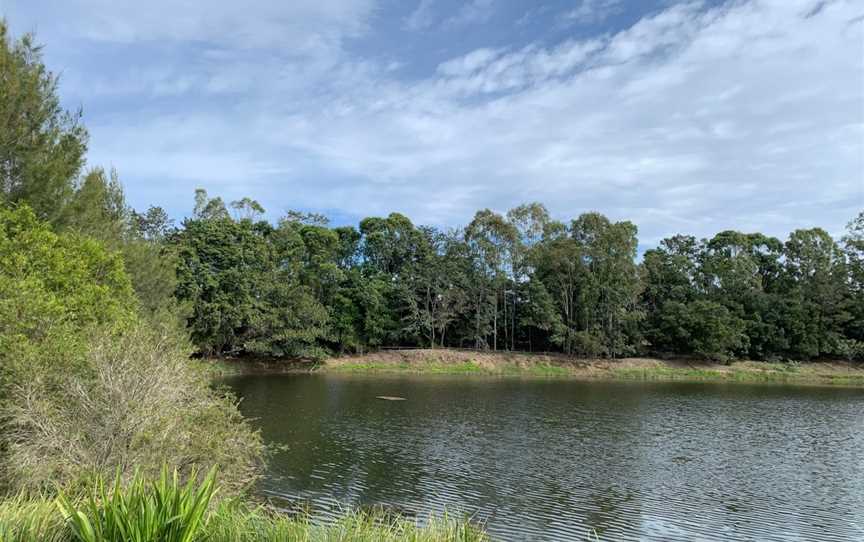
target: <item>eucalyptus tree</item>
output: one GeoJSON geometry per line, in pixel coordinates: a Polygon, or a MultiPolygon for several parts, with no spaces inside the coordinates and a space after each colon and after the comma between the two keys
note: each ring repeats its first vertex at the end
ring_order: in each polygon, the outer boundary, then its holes
{"type": "MultiPolygon", "coordinates": [[[[538,319],[538,315],[543,314],[543,307],[529,307],[538,293],[538,284],[535,280],[533,290],[530,283],[534,270],[531,264],[531,253],[542,239],[544,231],[551,219],[547,209],[539,201],[518,206],[508,211],[506,218],[515,233],[510,262],[511,267],[510,272],[511,288],[509,318],[510,350],[517,350],[516,342],[521,334],[531,349],[531,329],[521,329],[522,313],[525,310],[531,311],[525,322],[530,321],[536,323],[547,322],[542,318],[538,319]]],[[[548,332],[545,323],[538,329],[548,332]]]]}
{"type": "Polygon", "coordinates": [[[607,353],[614,358],[632,350],[635,331],[634,323],[640,316],[636,304],[640,286],[635,261],[638,242],[636,226],[626,221],[613,223],[600,213],[585,213],[570,224],[570,235],[577,244],[584,269],[584,286],[581,291],[583,325],[588,332],[598,330],[607,353]]]}
{"type": "Polygon", "coordinates": [[[788,283],[786,287],[787,295],[792,310],[786,319],[791,327],[790,334],[792,352],[800,356],[813,357],[838,353],[843,328],[852,318],[847,302],[849,285],[846,272],[845,259],[841,248],[827,232],[820,228],[794,230],[790,235],[784,246],[785,269],[788,283]]]}
{"type": "MultiPolygon", "coordinates": [[[[488,209],[476,213],[473,219],[465,229],[464,237],[473,261],[473,274],[471,302],[473,307],[475,325],[474,332],[474,344],[479,348],[488,346],[487,337],[492,336],[492,350],[498,350],[499,326],[499,309],[504,308],[503,321],[507,321],[505,298],[508,285],[512,284],[512,273],[515,248],[518,238],[517,229],[502,216],[488,209]]],[[[506,337],[507,326],[502,327],[506,337]]]]}
{"type": "Polygon", "coordinates": [[[848,344],[847,357],[864,358],[864,210],[847,225],[847,232],[842,241],[846,258],[849,280],[848,301],[851,318],[847,324],[845,334],[848,341],[854,341],[848,344]]]}

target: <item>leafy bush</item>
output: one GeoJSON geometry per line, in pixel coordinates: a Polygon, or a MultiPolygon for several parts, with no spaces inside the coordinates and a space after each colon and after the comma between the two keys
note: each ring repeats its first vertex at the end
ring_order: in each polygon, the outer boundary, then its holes
{"type": "Polygon", "coordinates": [[[119,471],[128,479],[137,467],[152,475],[166,462],[187,475],[195,465],[202,467],[220,466],[228,492],[240,491],[254,480],[262,449],[260,437],[243,421],[232,398],[211,390],[208,380],[188,363],[190,348],[174,323],[144,322],[135,312],[137,303],[120,257],[95,241],[72,234],[55,234],[24,207],[16,210],[0,210],[0,479],[6,490],[39,492],[52,489],[56,483],[70,489],[91,477],[119,471]]]}
{"type": "Polygon", "coordinates": [[[86,331],[105,326],[116,327],[123,326],[134,318],[135,300],[131,285],[118,255],[107,251],[96,241],[72,235],[57,235],[37,219],[28,207],[16,209],[0,209],[0,399],[11,382],[26,382],[35,378],[61,375],[75,369],[77,358],[86,348],[86,331]]]}
{"type": "Polygon", "coordinates": [[[858,341],[854,339],[839,339],[837,348],[839,355],[849,361],[864,361],[864,341],[858,341]]]}

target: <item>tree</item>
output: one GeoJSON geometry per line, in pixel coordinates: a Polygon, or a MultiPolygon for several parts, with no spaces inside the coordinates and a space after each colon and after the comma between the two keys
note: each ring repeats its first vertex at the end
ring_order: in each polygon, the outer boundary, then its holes
{"type": "Polygon", "coordinates": [[[722,304],[702,299],[686,303],[671,301],[660,316],[659,326],[667,345],[672,347],[675,352],[683,354],[694,353],[709,359],[725,361],[734,356],[735,352],[741,348],[746,337],[744,333],[744,322],[733,315],[722,304]]]}
{"type": "Polygon", "coordinates": [[[864,358],[864,210],[847,225],[847,233],[843,238],[844,250],[848,266],[849,288],[847,304],[849,308],[850,318],[847,323],[844,334],[848,342],[845,346],[847,357],[864,358]]]}
{"type": "Polygon", "coordinates": [[[798,356],[813,357],[840,353],[840,342],[843,327],[852,319],[846,301],[848,294],[848,285],[843,254],[836,242],[821,228],[793,231],[785,245],[784,254],[788,296],[791,307],[789,322],[793,327],[789,334],[792,352],[798,356]]]}
{"type": "Polygon", "coordinates": [[[681,307],[701,297],[700,284],[700,256],[703,248],[693,236],[676,236],[661,241],[660,247],[646,251],[641,266],[641,279],[643,287],[640,300],[646,315],[643,325],[643,334],[653,349],[679,352],[687,352],[691,347],[687,335],[669,329],[668,325],[676,322],[675,318],[681,307]]]}
{"type": "Polygon", "coordinates": [[[206,190],[199,188],[195,190],[195,205],[193,211],[193,217],[197,219],[203,220],[226,219],[231,218],[221,197],[209,198],[206,190]]]}
{"type": "Polygon", "coordinates": [[[145,212],[140,214],[133,210],[131,219],[133,229],[138,236],[148,241],[161,242],[165,240],[173,228],[174,222],[163,208],[158,206],[150,206],[145,212]]]}
{"type": "Polygon", "coordinates": [[[254,221],[262,216],[265,212],[264,208],[255,200],[245,196],[244,198],[230,202],[231,207],[236,213],[235,218],[238,220],[247,220],[254,221]]]}
{"type": "MultiPolygon", "coordinates": [[[[474,264],[472,301],[475,323],[475,332],[474,341],[477,348],[488,346],[487,338],[491,333],[493,350],[498,350],[499,324],[499,313],[502,308],[505,312],[501,319],[506,324],[506,292],[512,276],[508,275],[508,271],[512,273],[515,250],[518,236],[517,229],[500,215],[488,209],[476,213],[474,218],[465,230],[465,240],[469,248],[474,264]]],[[[506,339],[507,325],[503,326],[506,339]]]]}
{"type": "Polygon", "coordinates": [[[0,199],[13,203],[27,202],[41,219],[56,221],[74,192],[74,183],[84,163],[88,135],[85,129],[80,123],[81,112],[68,112],[61,107],[57,89],[59,79],[42,64],[41,47],[36,44],[32,35],[26,34],[15,41],[10,37],[5,21],[0,20],[0,129],[0,199]]]}
{"type": "Polygon", "coordinates": [[[241,418],[233,400],[211,390],[207,379],[189,364],[184,337],[170,325],[142,321],[136,313],[137,303],[121,257],[94,239],[73,233],[55,233],[25,205],[13,210],[0,208],[0,489],[15,491],[51,492],[59,486],[72,491],[91,476],[129,476],[135,469],[153,474],[167,464],[190,476],[192,466],[218,466],[223,482],[230,491],[241,492],[254,482],[262,450],[261,439],[241,418]]]}
{"type": "Polygon", "coordinates": [[[332,280],[327,278],[327,273],[336,271],[335,264],[329,264],[330,253],[335,247],[337,237],[331,230],[286,221],[276,229],[264,221],[255,223],[247,219],[235,221],[219,210],[218,198],[209,200],[203,190],[196,193],[197,218],[185,221],[182,229],[171,238],[179,253],[177,298],[192,305],[189,323],[193,340],[203,352],[214,354],[250,353],[277,356],[321,357],[318,341],[325,336],[328,317],[327,309],[319,302],[332,280]]]}
{"type": "Polygon", "coordinates": [[[66,356],[73,356],[85,345],[72,339],[82,339],[87,331],[103,325],[127,321],[134,317],[135,300],[131,284],[118,254],[108,251],[95,240],[76,235],[57,235],[25,205],[14,210],[0,208],[0,362],[0,372],[4,373],[4,382],[25,380],[32,371],[51,360],[55,363],[66,356]],[[46,352],[41,349],[46,345],[53,346],[64,344],[63,352],[46,352]]]}
{"type": "Polygon", "coordinates": [[[598,213],[586,213],[571,222],[569,226],[553,223],[547,225],[543,241],[538,246],[533,256],[538,277],[557,300],[561,323],[552,340],[561,346],[565,352],[592,355],[606,354],[615,357],[632,350],[637,342],[633,320],[641,317],[636,304],[640,286],[635,259],[637,243],[635,226],[628,222],[613,223],[598,213]]]}

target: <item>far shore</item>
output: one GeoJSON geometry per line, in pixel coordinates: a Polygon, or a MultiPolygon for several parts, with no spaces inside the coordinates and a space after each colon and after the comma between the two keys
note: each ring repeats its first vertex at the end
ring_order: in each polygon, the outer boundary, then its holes
{"type": "Polygon", "coordinates": [[[554,354],[479,351],[448,349],[391,349],[382,351],[333,357],[320,362],[287,361],[275,359],[223,358],[206,360],[208,369],[220,376],[240,374],[304,372],[343,373],[382,373],[503,376],[508,377],[545,377],[609,380],[706,381],[755,383],[770,382],[864,387],[864,365],[838,361],[802,362],[770,362],[739,360],[726,364],[694,359],[627,358],[613,359],[586,359],[554,354]]]}

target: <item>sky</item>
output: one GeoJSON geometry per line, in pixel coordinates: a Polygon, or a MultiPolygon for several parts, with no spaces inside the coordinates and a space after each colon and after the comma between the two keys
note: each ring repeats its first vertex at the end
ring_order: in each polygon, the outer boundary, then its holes
{"type": "Polygon", "coordinates": [[[191,213],[194,189],[201,187],[229,201],[249,196],[260,201],[274,221],[288,209],[322,212],[339,225],[397,211],[418,223],[447,227],[466,224],[479,208],[503,212],[523,202],[541,201],[556,219],[569,220],[588,210],[637,224],[642,247],[680,232],[706,237],[723,230],[759,231],[783,238],[794,228],[821,226],[837,237],[864,205],[864,2],[853,0],[744,0],[691,2],[667,0],[281,0],[0,0],[0,12],[16,35],[33,30],[45,48],[45,62],[61,76],[61,96],[66,108],[82,108],[90,136],[88,166],[116,167],[133,207],[163,206],[176,220],[191,213]]]}

